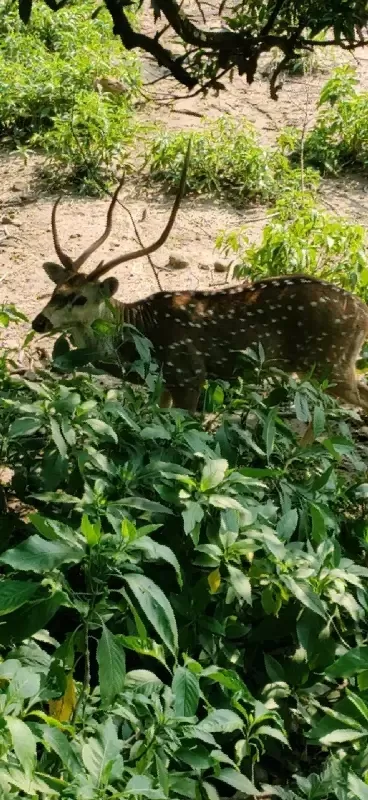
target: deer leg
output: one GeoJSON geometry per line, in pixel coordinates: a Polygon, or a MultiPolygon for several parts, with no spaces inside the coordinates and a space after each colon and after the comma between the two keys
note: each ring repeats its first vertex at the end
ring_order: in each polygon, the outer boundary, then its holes
{"type": "MultiPolygon", "coordinates": [[[[331,375],[331,381],[335,384],[329,388],[328,393],[336,397],[346,403],[358,407],[363,407],[363,399],[360,395],[360,389],[357,380],[355,369],[351,368],[343,375],[331,375]]],[[[368,407],[368,389],[367,391],[367,396],[365,399],[366,407],[368,407]]],[[[362,393],[364,395],[364,388],[362,393]]]]}
{"type": "Polygon", "coordinates": [[[357,381],[357,388],[359,396],[360,404],[360,405],[364,411],[368,411],[368,386],[364,384],[359,381],[357,381]]]}
{"type": "Polygon", "coordinates": [[[200,391],[191,387],[186,388],[180,387],[172,387],[169,389],[165,388],[161,395],[159,403],[160,408],[168,408],[172,407],[181,408],[195,414],[197,407],[200,391]]]}
{"type": "Polygon", "coordinates": [[[173,398],[171,393],[168,389],[164,389],[161,394],[159,402],[159,407],[162,408],[170,408],[173,404],[173,398]]]}

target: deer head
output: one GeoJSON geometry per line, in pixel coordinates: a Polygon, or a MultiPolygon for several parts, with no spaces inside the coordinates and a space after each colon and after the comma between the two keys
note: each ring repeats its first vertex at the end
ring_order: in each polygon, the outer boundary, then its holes
{"type": "Polygon", "coordinates": [[[87,260],[106,240],[111,232],[113,213],[123,181],[121,181],[114,194],[108,209],[105,229],[102,235],[94,242],[74,261],[61,247],[56,227],[56,212],[60,198],[54,204],[52,212],[52,231],[54,246],[60,263],[46,263],[42,266],[48,277],[57,285],[48,303],[32,322],[32,328],[39,333],[50,333],[55,330],[70,330],[73,339],[73,331],[88,328],[94,320],[101,317],[107,300],[117,292],[119,285],[118,279],[112,277],[101,280],[104,275],[119,265],[150,254],[160,248],[168,237],[173,226],[184,192],[190,153],[190,140],[184,161],[179,188],[167,223],[163,231],[156,241],[147,246],[115,257],[106,262],[101,262],[88,274],[79,271],[87,260]]]}

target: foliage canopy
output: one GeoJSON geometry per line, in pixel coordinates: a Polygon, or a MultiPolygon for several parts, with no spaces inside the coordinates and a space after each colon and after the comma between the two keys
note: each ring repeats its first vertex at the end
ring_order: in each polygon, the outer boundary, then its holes
{"type": "MultiPolygon", "coordinates": [[[[281,59],[270,78],[271,96],[276,99],[279,87],[277,81],[279,74],[302,51],[309,51],[329,44],[347,49],[354,49],[363,45],[366,40],[362,29],[367,25],[368,11],[365,0],[329,0],[322,4],[317,0],[244,0],[220,0],[217,14],[207,19],[208,6],[200,0],[195,2],[196,16],[191,13],[188,2],[179,3],[175,0],[151,0],[152,18],[162,26],[155,34],[150,35],[137,31],[129,15],[131,0],[104,0],[104,4],[111,16],[114,31],[128,50],[139,48],[148,53],[170,74],[181,84],[190,89],[212,87],[220,91],[224,86],[221,78],[234,72],[245,75],[249,84],[253,81],[260,56],[276,47],[280,51],[281,59]],[[169,31],[181,45],[181,52],[177,55],[161,41],[163,33],[169,31]],[[320,37],[330,31],[326,38],[320,37]]],[[[32,9],[32,0],[18,0],[20,16],[25,23],[29,20],[32,9]]],[[[53,11],[57,11],[72,0],[44,0],[53,11]]]]}

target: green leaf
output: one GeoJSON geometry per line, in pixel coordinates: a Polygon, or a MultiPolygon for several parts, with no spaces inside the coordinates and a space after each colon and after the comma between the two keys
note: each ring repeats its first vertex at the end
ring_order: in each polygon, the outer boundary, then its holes
{"type": "Polygon", "coordinates": [[[85,768],[94,780],[95,785],[99,787],[107,785],[115,760],[119,757],[121,746],[117,737],[116,729],[110,716],[104,724],[99,727],[98,737],[89,738],[87,742],[82,748],[82,757],[85,768]]]}
{"type": "Polygon", "coordinates": [[[42,427],[43,423],[42,419],[38,418],[26,417],[19,417],[10,425],[8,433],[9,438],[18,438],[24,436],[29,436],[35,433],[42,427]]]}
{"type": "Polygon", "coordinates": [[[295,509],[291,509],[282,516],[277,524],[277,533],[283,538],[289,540],[296,529],[298,524],[298,511],[295,509]]]}
{"type": "Polygon", "coordinates": [[[319,738],[319,742],[324,745],[327,746],[334,744],[338,744],[346,742],[355,741],[363,737],[368,735],[368,731],[366,732],[362,732],[350,729],[336,729],[332,731],[319,738]]]}
{"type": "Polygon", "coordinates": [[[175,617],[170,603],[160,588],[150,579],[144,575],[134,574],[132,575],[125,575],[124,579],[148,619],[170,651],[175,654],[178,647],[178,632],[175,617]]]}
{"type": "Polygon", "coordinates": [[[42,600],[31,603],[13,612],[6,617],[4,623],[0,625],[0,644],[8,645],[11,642],[20,642],[32,636],[46,626],[66,598],[62,592],[55,592],[52,596],[42,600]]]}
{"type": "Polygon", "coordinates": [[[84,552],[82,548],[77,546],[73,547],[66,543],[59,541],[47,541],[36,534],[27,539],[16,547],[7,551],[0,556],[0,562],[8,565],[16,570],[32,571],[37,573],[48,572],[58,568],[65,563],[77,563],[82,560],[84,556],[84,552]]]}
{"type": "Polygon", "coordinates": [[[190,534],[194,529],[197,524],[200,524],[203,519],[204,515],[204,511],[200,503],[193,501],[188,501],[186,508],[182,513],[184,524],[184,530],[186,534],[190,534]]]}
{"type": "Polygon", "coordinates": [[[310,413],[307,398],[303,392],[296,392],[295,397],[295,411],[297,419],[302,422],[306,423],[310,421],[310,413]]]}
{"type": "Polygon", "coordinates": [[[206,717],[198,723],[197,728],[204,732],[215,733],[228,733],[238,729],[241,730],[243,727],[243,720],[234,712],[228,709],[217,709],[214,711],[209,713],[207,717],[206,717]]]}
{"type": "Polygon", "coordinates": [[[99,680],[101,700],[101,705],[106,708],[113,704],[115,699],[123,690],[125,678],[125,651],[122,644],[109,630],[105,625],[103,625],[102,634],[97,647],[97,659],[99,667],[99,680]]]}
{"type": "Polygon", "coordinates": [[[174,703],[175,713],[177,717],[190,717],[195,716],[199,700],[199,684],[198,677],[194,674],[189,669],[179,666],[175,671],[172,685],[172,689],[175,699],[174,703]]]}
{"type": "Polygon", "coordinates": [[[282,732],[279,728],[277,728],[267,725],[262,725],[257,728],[257,735],[266,735],[279,741],[288,747],[290,747],[287,737],[282,732]]]}
{"type": "Polygon", "coordinates": [[[61,420],[61,431],[64,438],[68,444],[72,447],[76,444],[76,434],[75,430],[68,417],[63,416],[61,420]]]}
{"type": "Polygon", "coordinates": [[[222,781],[238,791],[248,796],[253,796],[259,794],[256,788],[248,778],[236,770],[229,768],[225,768],[216,775],[216,779],[222,781]]]}
{"type": "Polygon", "coordinates": [[[34,512],[29,515],[30,520],[34,526],[44,538],[53,541],[61,540],[75,546],[76,542],[76,539],[82,543],[83,541],[78,533],[74,529],[63,523],[60,520],[47,518],[36,512],[34,512]]]}
{"type": "Polygon", "coordinates": [[[138,510],[169,515],[173,515],[173,511],[165,506],[158,502],[152,501],[143,497],[127,497],[119,500],[111,504],[111,506],[117,506],[130,507],[138,510]]]}
{"type": "Polygon", "coordinates": [[[326,538],[326,526],[325,517],[318,505],[311,503],[309,504],[312,524],[312,532],[311,532],[313,541],[318,544],[326,538]]]}
{"type": "Polygon", "coordinates": [[[213,494],[208,497],[208,503],[213,506],[217,508],[224,509],[232,509],[237,511],[246,517],[247,515],[252,519],[253,518],[249,511],[242,506],[239,501],[234,498],[229,496],[216,494],[213,494]]]}
{"type": "Polygon", "coordinates": [[[85,513],[82,518],[81,525],[81,531],[84,536],[89,547],[93,547],[97,545],[101,538],[101,524],[99,519],[96,523],[91,523],[85,513]]]}
{"type": "Polygon", "coordinates": [[[9,580],[5,579],[0,582],[0,616],[6,615],[14,611],[19,608],[31,599],[39,587],[37,583],[26,582],[15,580],[9,580]]]}
{"type": "Polygon", "coordinates": [[[62,458],[67,458],[68,452],[67,446],[65,441],[62,435],[59,424],[54,417],[49,417],[51,432],[53,440],[62,458]]]}
{"type": "Polygon", "coordinates": [[[270,654],[264,654],[264,660],[267,674],[271,682],[276,682],[280,681],[285,682],[285,672],[283,668],[279,662],[270,654]]]}
{"type": "Polygon", "coordinates": [[[282,603],[280,592],[278,588],[270,585],[263,590],[261,597],[261,603],[263,609],[267,615],[277,615],[281,607],[282,603]]]}
{"type": "Polygon", "coordinates": [[[27,724],[20,719],[12,716],[5,716],[7,726],[10,732],[13,747],[16,755],[26,775],[30,777],[34,770],[36,762],[36,739],[27,724]]]}
{"type": "Polygon", "coordinates": [[[368,669],[359,673],[357,677],[357,681],[359,690],[362,692],[368,689],[368,669]]]}
{"type": "Polygon", "coordinates": [[[180,565],[174,553],[170,548],[155,541],[148,536],[142,536],[141,538],[132,542],[129,549],[142,551],[147,559],[155,561],[163,560],[170,564],[174,569],[176,573],[179,585],[182,586],[182,581],[180,565]]]}
{"type": "Polygon", "coordinates": [[[207,462],[203,468],[200,486],[200,491],[205,492],[219,485],[224,480],[225,474],[228,468],[228,462],[224,459],[214,459],[207,462]]]}
{"type": "Polygon", "coordinates": [[[97,418],[88,418],[84,421],[84,425],[89,427],[93,432],[98,434],[102,439],[112,439],[116,443],[118,443],[118,439],[117,435],[111,426],[101,420],[97,418]]]}
{"type": "Polygon", "coordinates": [[[315,405],[313,413],[313,431],[316,438],[322,434],[325,429],[326,422],[325,421],[325,415],[323,407],[320,405],[315,405]]]}
{"type": "Polygon", "coordinates": [[[228,564],[228,569],[230,580],[231,585],[235,592],[237,596],[246,602],[250,605],[252,605],[252,599],[251,586],[250,579],[239,569],[228,564]]]}
{"type": "Polygon", "coordinates": [[[143,439],[147,439],[147,440],[151,439],[155,440],[156,439],[162,439],[169,440],[172,438],[171,433],[162,425],[157,424],[151,425],[145,427],[141,430],[140,435],[143,439]]]}
{"type": "Polygon", "coordinates": [[[166,798],[169,796],[170,787],[169,780],[169,774],[163,759],[155,752],[155,757],[156,769],[158,780],[161,788],[166,798]]]}
{"type": "Polygon", "coordinates": [[[63,765],[73,776],[77,776],[81,768],[81,765],[76,754],[72,748],[66,735],[61,730],[56,727],[51,727],[47,725],[42,726],[43,739],[46,743],[59,757],[63,765]]]}
{"type": "Polygon", "coordinates": [[[368,722],[368,707],[361,697],[360,697],[350,690],[346,689],[347,698],[349,702],[353,705],[366,722],[368,722]]]}
{"type": "Polygon", "coordinates": [[[274,446],[275,434],[275,421],[276,409],[272,409],[269,413],[266,420],[265,420],[262,437],[265,443],[266,447],[267,460],[269,461],[273,451],[274,446]]]}
{"type": "Polygon", "coordinates": [[[196,743],[192,748],[186,747],[181,747],[176,751],[175,756],[186,764],[193,768],[195,770],[201,771],[207,769],[213,765],[213,762],[208,751],[204,745],[196,743]]]}
{"type": "Polygon", "coordinates": [[[368,800],[368,785],[352,772],[349,771],[347,781],[349,790],[353,793],[354,797],[358,800],[368,800]]]}
{"type": "Polygon", "coordinates": [[[337,678],[348,678],[353,676],[368,669],[368,645],[353,648],[341,656],[330,666],[325,669],[325,672],[328,677],[337,678]]]}
{"type": "Polygon", "coordinates": [[[297,583],[294,579],[289,576],[282,576],[282,581],[296,599],[305,606],[315,613],[324,618],[326,618],[326,609],[320,597],[306,584],[297,583]]]}

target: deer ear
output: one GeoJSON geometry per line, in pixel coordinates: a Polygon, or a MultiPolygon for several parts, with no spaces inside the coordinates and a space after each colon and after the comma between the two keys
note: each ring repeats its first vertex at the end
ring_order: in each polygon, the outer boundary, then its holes
{"type": "Polygon", "coordinates": [[[61,265],[55,264],[51,262],[46,262],[48,263],[43,264],[43,268],[50,280],[56,284],[60,284],[66,280],[68,275],[67,271],[61,265]]]}
{"type": "Polygon", "coordinates": [[[111,277],[106,279],[100,284],[103,292],[108,298],[113,296],[117,291],[119,286],[119,281],[115,277],[111,277]]]}

